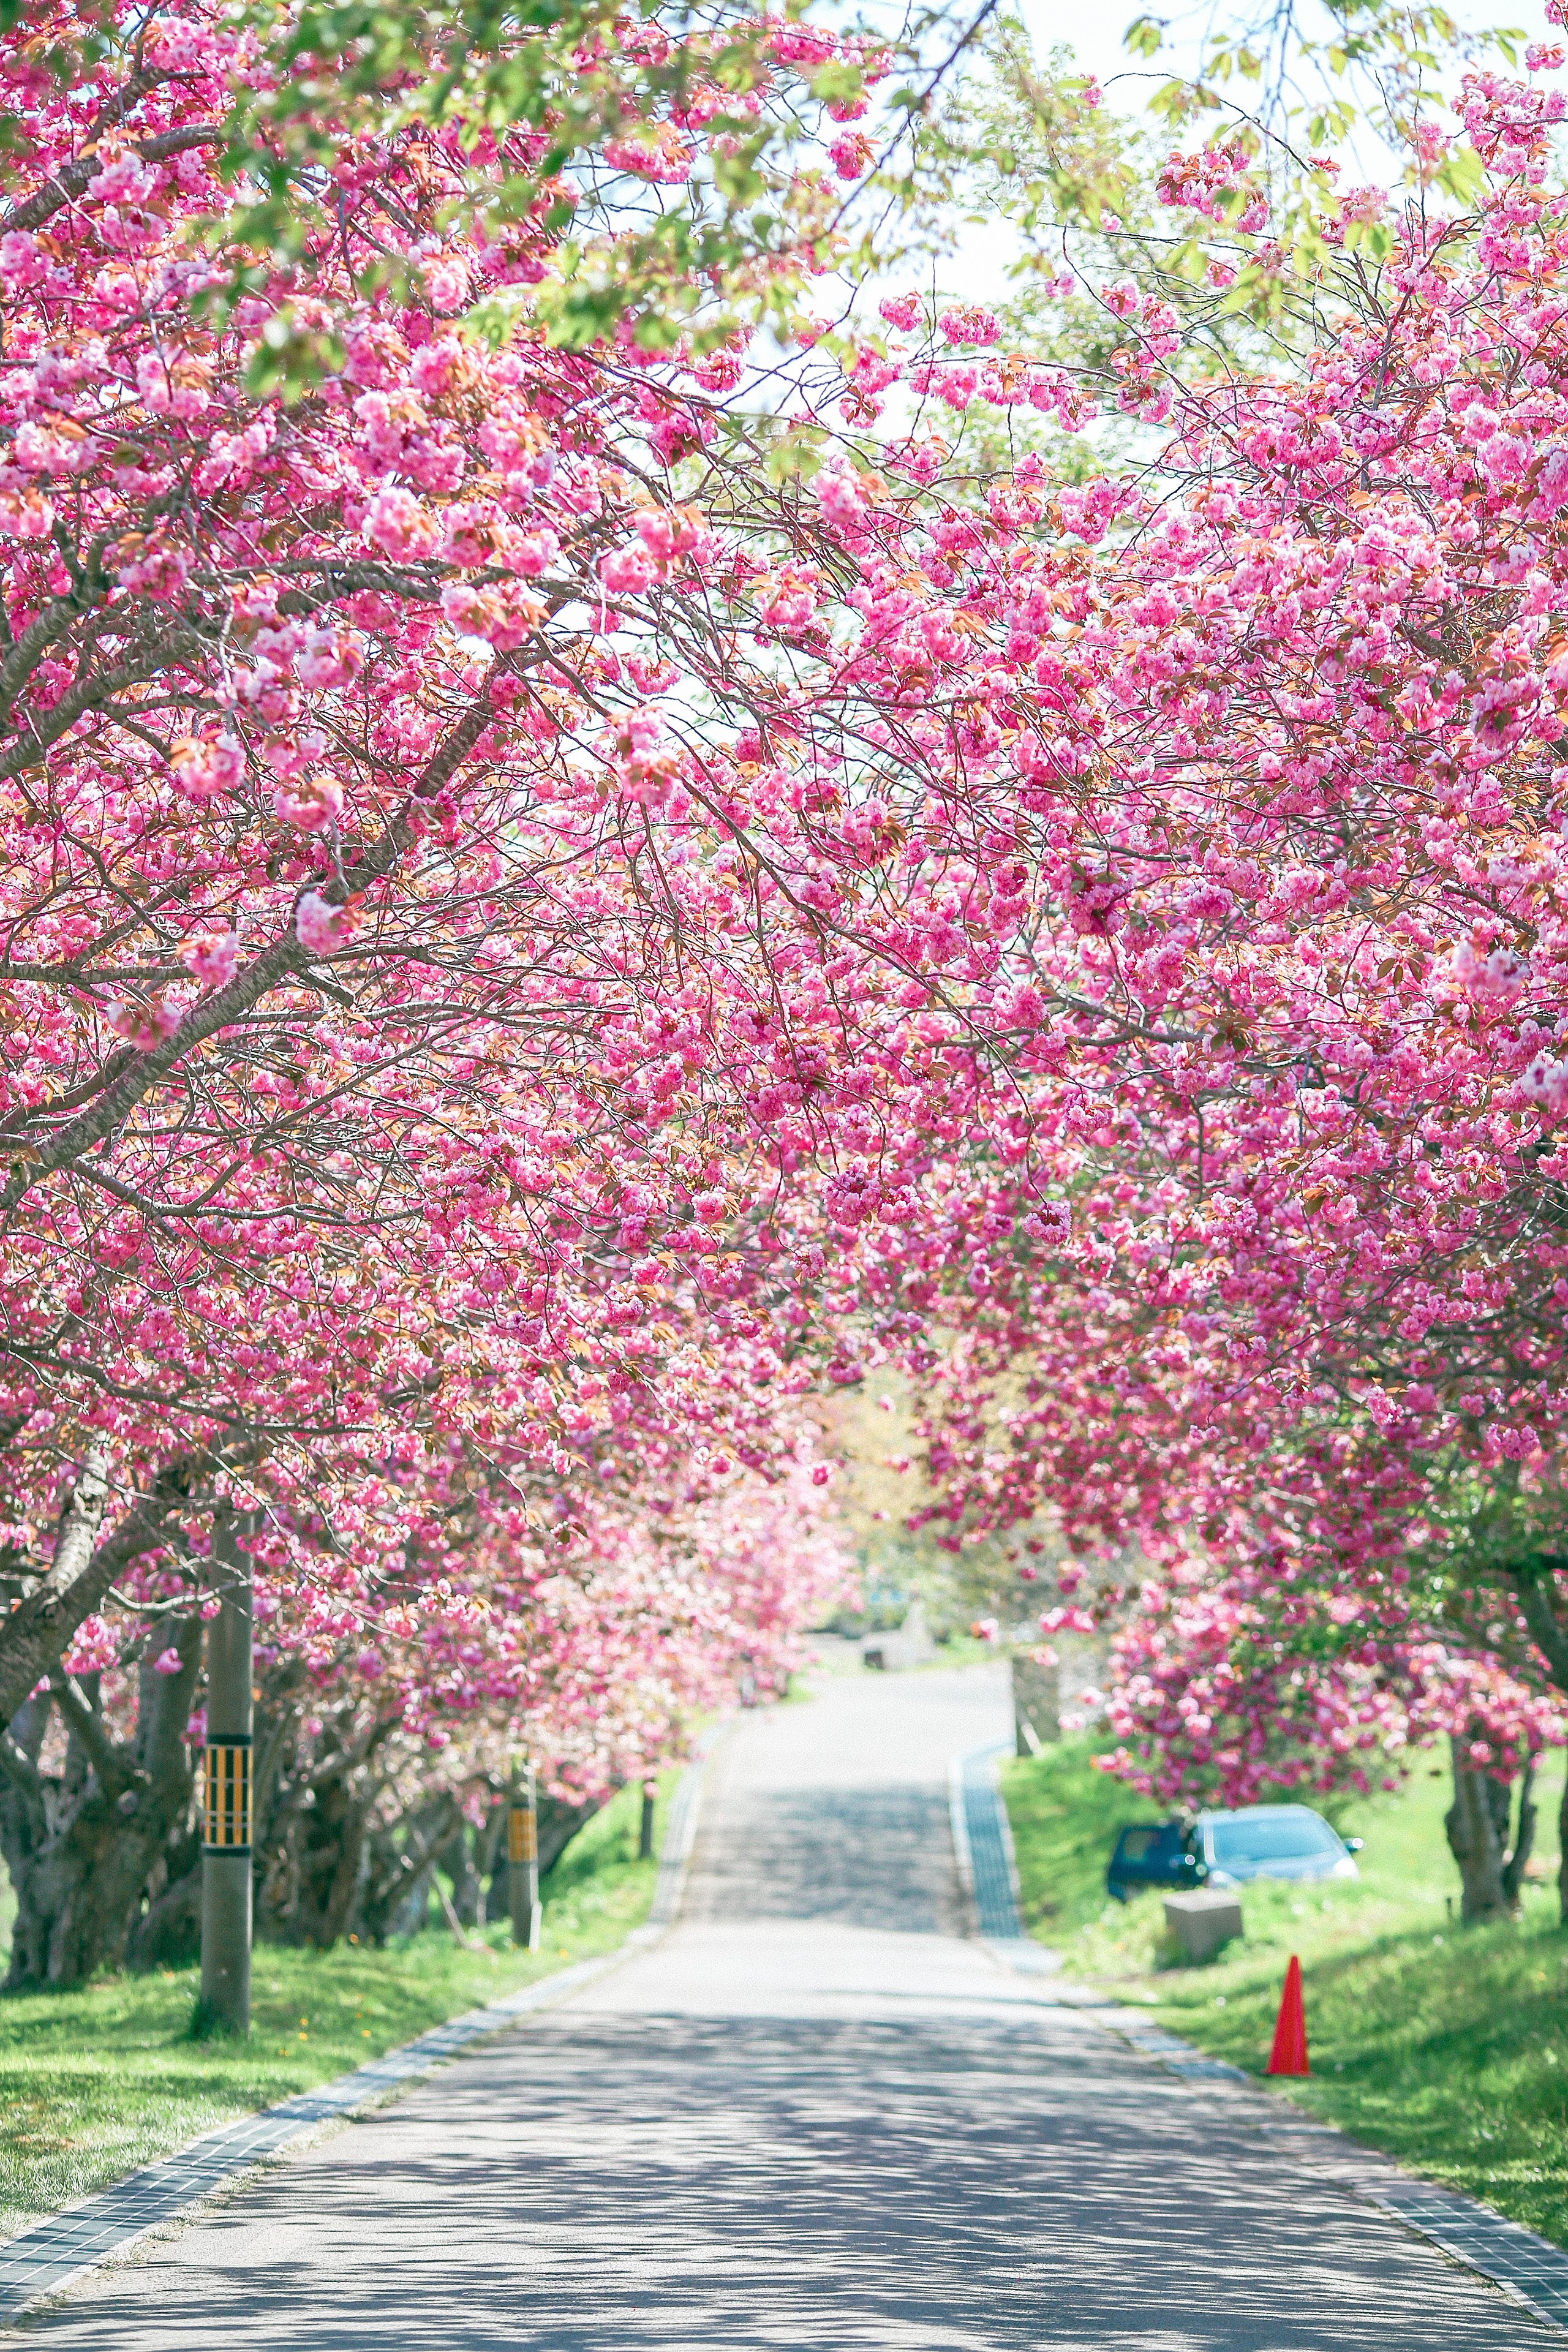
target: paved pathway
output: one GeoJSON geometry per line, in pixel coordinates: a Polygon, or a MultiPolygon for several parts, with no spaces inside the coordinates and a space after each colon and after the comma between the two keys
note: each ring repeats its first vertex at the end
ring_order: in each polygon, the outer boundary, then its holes
{"type": "Polygon", "coordinates": [[[1001,1676],[984,1670],[835,1682],[814,1702],[746,1718],[715,1758],[682,1922],[661,1944],[512,2034],[478,2047],[400,2102],[285,2165],[140,2261],[97,2274],[26,2332],[87,2352],[1501,2352],[1563,2340],[1390,2221],[1357,2205],[1247,2120],[1248,2096],[1177,2081],[1127,2048],[1045,1979],[1019,1977],[967,1940],[947,1824],[945,1760],[1006,1727],[1001,1676]]]}

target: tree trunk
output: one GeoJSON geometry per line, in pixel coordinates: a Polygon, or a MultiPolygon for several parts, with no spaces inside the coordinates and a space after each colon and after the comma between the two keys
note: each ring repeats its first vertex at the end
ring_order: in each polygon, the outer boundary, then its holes
{"type": "Polygon", "coordinates": [[[263,1702],[256,1709],[253,1731],[253,1842],[258,1858],[258,1876],[261,1876],[263,1857],[272,1843],[275,1819],[287,1802],[287,1777],[296,1756],[300,1726],[300,1706],[292,1693],[267,1689],[263,1685],[263,1702]]]}
{"type": "Polygon", "coordinates": [[[278,1941],[328,1948],[347,1931],[361,1887],[372,1791],[363,1783],[358,1760],[344,1755],[341,1770],[316,1773],[296,1800],[286,1799],[272,1820],[262,1893],[263,1932],[278,1941]]]}
{"type": "MultiPolygon", "coordinates": [[[[171,1643],[182,1662],[177,1672],[163,1675],[145,1664],[140,1672],[136,1728],[129,1742],[114,1743],[103,1725],[94,1677],[80,1681],[57,1674],[48,1695],[31,1699],[13,1720],[6,1789],[0,1801],[0,1832],[17,1904],[7,1988],[70,1986],[101,1969],[121,1968],[141,1951],[144,1906],[158,1904],[174,1877],[184,1875],[193,1842],[194,1774],[184,1739],[199,1668],[201,1620],[195,1616],[177,1624],[171,1643]],[[59,1776],[41,1776],[36,1768],[51,1706],[58,1707],[68,1731],[67,1760],[59,1776]],[[16,1758],[33,1769],[34,1786],[16,1769],[16,1758]]],[[[151,1937],[156,1951],[165,1918],[151,1937]]]]}
{"type": "MultiPolygon", "coordinates": [[[[542,1880],[581,1829],[601,1810],[601,1800],[587,1801],[580,1805],[570,1805],[542,1792],[536,1801],[539,1876],[542,1880]]],[[[483,1866],[489,1878],[484,1916],[489,1920],[505,1917],[510,1899],[509,1867],[500,1851],[507,1808],[504,1799],[495,1809],[486,1828],[486,1857],[483,1866]]]]}
{"type": "Polygon", "coordinates": [[[479,1883],[478,1902],[478,1924],[482,1930],[493,1917],[504,1916],[505,1892],[497,1875],[497,1857],[505,1823],[507,1806],[505,1796],[496,1797],[493,1793],[484,1823],[474,1833],[475,1867],[479,1883]]]}
{"type": "Polygon", "coordinates": [[[424,1801],[394,1824],[374,1823],[369,1834],[370,1864],[355,1916],[366,1937],[376,1942],[416,1934],[426,1924],[430,1890],[437,1857],[450,1834],[458,1809],[454,1797],[447,1794],[424,1801]]]}
{"type": "Polygon", "coordinates": [[[1502,1877],[1504,1893],[1511,1910],[1517,1913],[1521,1903],[1526,1868],[1533,1850],[1538,1816],[1534,1797],[1537,1763],[1531,1757],[1521,1779],[1518,1812],[1512,1847],[1503,1869],[1502,1877]]]}
{"type": "Polygon", "coordinates": [[[473,1851],[479,1832],[471,1832],[468,1820],[460,1817],[439,1858],[453,1878],[452,1904],[455,1914],[463,1927],[471,1929],[479,1924],[481,1887],[473,1851]]]}
{"type": "Polygon", "coordinates": [[[541,1792],[537,1800],[539,1869],[542,1878],[549,1872],[580,1830],[601,1810],[601,1801],[594,1800],[572,1806],[541,1792]]]}
{"type": "MultiPolygon", "coordinates": [[[[40,1776],[37,1766],[52,1708],[51,1697],[46,1692],[30,1696],[12,1718],[3,1750],[6,1780],[0,1788],[0,1847],[18,1905],[13,1929],[9,1984],[43,1981],[47,1958],[47,1917],[33,1899],[39,1858],[49,1841],[56,1788],[40,1776]]],[[[73,1742],[67,1758],[66,1782],[75,1771],[86,1775],[79,1750],[73,1742]]]]}
{"type": "Polygon", "coordinates": [[[307,1736],[301,1727],[300,1677],[268,1671],[263,1677],[264,1702],[256,1724],[258,1931],[270,1940],[327,1948],[347,1933],[383,1933],[384,1922],[371,1923],[375,1913],[374,1839],[380,1834],[375,1808],[380,1784],[374,1766],[375,1752],[398,1725],[396,1714],[365,1719],[358,1703],[347,1702],[307,1736]]]}
{"type": "Polygon", "coordinates": [[[1444,1821],[1448,1841],[1461,1875],[1461,1917],[1466,1923],[1510,1916],[1510,1906],[1503,1881],[1503,1838],[1506,1834],[1508,1790],[1503,1785],[1504,1829],[1500,1835],[1488,1778],[1467,1760],[1464,1742],[1457,1738],[1450,1739],[1455,1800],[1444,1821]]]}
{"type": "Polygon", "coordinates": [[[200,1838],[193,1825],[182,1849],[177,1864],[171,1865],[168,1884],[158,1887],[156,1867],[148,1886],[150,1900],[145,1913],[131,1935],[127,1955],[129,1967],[137,1971],[182,1967],[196,1961],[200,1952],[202,1878],[200,1838]]]}

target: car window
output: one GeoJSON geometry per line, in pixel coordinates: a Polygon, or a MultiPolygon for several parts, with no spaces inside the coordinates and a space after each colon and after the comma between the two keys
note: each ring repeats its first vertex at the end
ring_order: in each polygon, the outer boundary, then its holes
{"type": "Polygon", "coordinates": [[[1208,1832],[1214,1862],[1223,1867],[1234,1863],[1299,1859],[1339,1850],[1339,1840],[1326,1823],[1309,1814],[1270,1818],[1241,1816],[1210,1824],[1208,1832]]]}
{"type": "Polygon", "coordinates": [[[1146,1859],[1159,1843],[1161,1832],[1157,1826],[1124,1829],[1121,1840],[1121,1858],[1125,1861],[1141,1861],[1146,1859]]]}

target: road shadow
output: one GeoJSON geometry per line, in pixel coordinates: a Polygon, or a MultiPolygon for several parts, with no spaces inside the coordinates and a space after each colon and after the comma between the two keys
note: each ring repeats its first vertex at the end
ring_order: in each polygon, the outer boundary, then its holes
{"type": "Polygon", "coordinates": [[[681,1916],[693,1921],[799,1919],[909,1933],[956,1933],[961,1927],[945,1794],[919,1787],[868,1789],[725,1790],[721,1809],[700,1824],[681,1916]]]}
{"type": "Polygon", "coordinates": [[[1199,2103],[1078,2017],[1044,2009],[1016,2023],[561,2014],[467,2057],[396,2107],[272,2179],[141,2269],[122,2270],[26,2332],[93,2352],[776,2352],[776,2347],[886,2347],[888,2352],[1520,2352],[1558,2338],[1415,2240],[1304,2171],[1295,2172],[1216,2100],[1199,2103]]]}

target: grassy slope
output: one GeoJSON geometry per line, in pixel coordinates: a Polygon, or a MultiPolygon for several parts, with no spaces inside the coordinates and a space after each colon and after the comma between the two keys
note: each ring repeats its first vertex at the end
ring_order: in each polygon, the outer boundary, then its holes
{"type": "Polygon", "coordinates": [[[513,1952],[507,1927],[491,1927],[484,1951],[463,1950],[443,1928],[380,1950],[342,1945],[328,1952],[258,1946],[253,1959],[253,2029],[248,2042],[193,2042],[185,2035],[198,1981],[195,1969],[104,1980],[72,1992],[16,1995],[0,2000],[0,2234],[5,2235],[168,2151],[205,2128],[323,2082],[447,2019],[560,1968],[614,1948],[647,1914],[657,1865],[636,1860],[641,1791],[626,1789],[578,1835],[545,1882],[544,1947],[536,1959],[513,1952]]]}
{"type": "MultiPolygon", "coordinates": [[[[1115,1828],[1155,1811],[1091,1769],[1086,1743],[1066,1742],[1004,1772],[1028,1927],[1076,1971],[1111,1983],[1122,1998],[1153,2008],[1166,2025],[1208,2051],[1260,2075],[1267,2056],[1286,1959],[1293,1950],[1302,1960],[1313,2077],[1290,2086],[1289,2096],[1425,2175],[1450,2182],[1568,2246],[1568,1937],[1558,1926],[1555,1885],[1530,1885],[1520,1926],[1458,1931],[1448,1913],[1458,1885],[1441,1831],[1448,1784],[1421,1759],[1405,1792],[1355,1806],[1340,1825],[1366,1840],[1361,1885],[1316,1888],[1259,1884],[1243,1892],[1247,1941],[1202,1969],[1176,1965],[1163,1946],[1160,1899],[1147,1895],[1122,1908],[1105,1901],[1103,1874],[1115,1828]]],[[[1542,1793],[1543,1861],[1554,1875],[1560,1763],[1542,1793]]]]}

